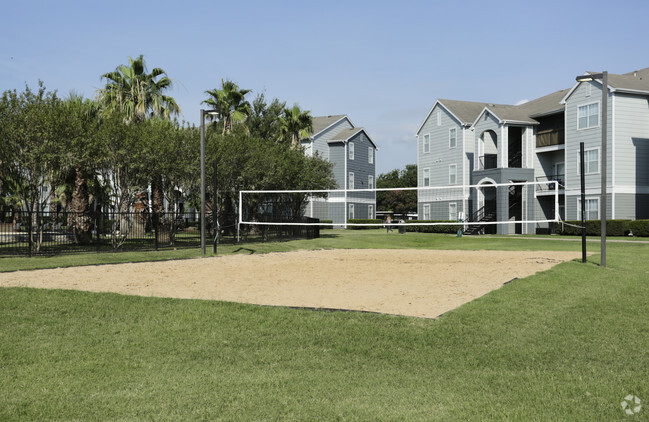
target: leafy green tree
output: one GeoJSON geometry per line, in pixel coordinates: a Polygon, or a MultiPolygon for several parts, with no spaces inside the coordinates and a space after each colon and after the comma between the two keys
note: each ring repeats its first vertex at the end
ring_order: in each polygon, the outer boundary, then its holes
{"type": "Polygon", "coordinates": [[[249,102],[245,100],[245,96],[252,90],[244,89],[240,89],[237,84],[229,80],[221,80],[221,89],[214,89],[205,91],[209,98],[202,102],[218,112],[218,117],[222,126],[222,134],[229,133],[232,129],[233,122],[243,122],[251,112],[251,106],[249,102]]]}
{"type": "Polygon", "coordinates": [[[297,104],[290,108],[285,108],[282,114],[279,118],[280,128],[280,134],[284,140],[288,142],[290,140],[291,147],[295,147],[300,144],[300,140],[309,136],[309,133],[313,131],[313,121],[309,110],[303,111],[297,104]]]}
{"type": "MultiPolygon", "coordinates": [[[[377,192],[377,210],[382,211],[391,211],[397,214],[404,215],[411,212],[416,212],[417,208],[417,195],[415,190],[377,192]]],[[[377,188],[390,188],[417,187],[417,166],[413,164],[409,164],[402,170],[396,169],[378,176],[376,184],[377,188]]]]}
{"type": "MultiPolygon", "coordinates": [[[[68,225],[73,229],[74,238],[76,243],[85,244],[90,242],[91,238],[92,220],[91,216],[89,182],[97,189],[99,182],[98,176],[101,164],[101,158],[105,152],[102,138],[98,135],[100,124],[100,108],[99,103],[73,95],[61,103],[59,109],[60,123],[59,142],[61,147],[62,169],[61,174],[64,180],[73,178],[73,186],[68,210],[72,212],[69,217],[68,225]]],[[[100,200],[95,192],[95,201],[100,200]]],[[[61,177],[57,182],[62,182],[61,177]]]]}
{"type": "Polygon", "coordinates": [[[135,59],[129,57],[129,65],[119,65],[114,71],[103,74],[101,78],[106,80],[106,85],[98,92],[100,100],[107,110],[123,113],[126,122],[139,122],[150,116],[160,117],[164,119],[168,119],[181,113],[179,106],[173,98],[164,94],[174,85],[163,69],[155,67],[149,74],[142,54],[135,59]]]}
{"type": "Polygon", "coordinates": [[[251,136],[256,136],[262,139],[273,140],[279,140],[281,136],[280,133],[280,119],[285,107],[285,102],[282,102],[275,98],[269,104],[266,100],[265,96],[262,92],[251,102],[252,110],[246,121],[246,126],[251,136]]]}
{"type": "Polygon", "coordinates": [[[34,250],[38,252],[42,239],[42,219],[37,218],[38,213],[44,211],[52,195],[52,189],[43,189],[44,186],[51,186],[53,178],[60,171],[62,163],[59,136],[60,123],[57,112],[61,101],[54,92],[48,92],[40,80],[38,91],[34,92],[26,85],[24,92],[5,91],[0,100],[0,110],[2,110],[2,120],[0,130],[0,177],[3,187],[13,199],[18,210],[24,210],[28,217],[26,222],[28,227],[30,251],[34,250]],[[35,232],[41,234],[35,238],[31,234],[35,232]]]}

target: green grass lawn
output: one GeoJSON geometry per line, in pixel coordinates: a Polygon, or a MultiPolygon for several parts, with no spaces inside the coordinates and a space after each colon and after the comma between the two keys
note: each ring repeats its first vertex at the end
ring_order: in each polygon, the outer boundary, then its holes
{"type": "MultiPolygon", "coordinates": [[[[472,250],[488,249],[495,250],[554,250],[581,251],[578,239],[555,236],[534,238],[519,236],[500,237],[492,236],[466,236],[459,239],[454,235],[415,233],[399,234],[395,232],[388,234],[382,229],[374,230],[322,230],[320,239],[279,242],[228,244],[218,245],[218,255],[282,252],[305,249],[360,248],[393,249],[449,249],[472,250]]],[[[86,253],[28,257],[22,256],[0,256],[0,272],[83,265],[95,265],[131,262],[195,258],[202,257],[199,248],[189,249],[150,251],[86,253]]],[[[588,242],[588,252],[599,252],[598,238],[588,238],[596,242],[588,242]]],[[[207,246],[207,256],[212,256],[212,245],[207,246]]]]}
{"type": "MultiPolygon", "coordinates": [[[[646,321],[649,292],[649,244],[610,243],[606,268],[598,267],[598,255],[591,256],[588,263],[568,262],[531,277],[519,280],[433,320],[360,313],[300,310],[207,301],[146,298],[108,294],[14,288],[0,289],[0,420],[543,420],[646,420],[649,404],[649,353],[649,325],[646,321]],[[626,416],[619,404],[630,393],[647,403],[638,415],[626,416]]],[[[261,244],[222,248],[223,253],[258,253],[299,249],[345,247],[471,249],[580,250],[580,243],[543,239],[457,238],[446,236],[327,231],[320,240],[261,244]]],[[[108,258],[103,254],[81,255],[108,261],[196,257],[176,251],[108,258]]],[[[74,265],[71,257],[33,258],[34,262],[51,259],[47,265],[74,265]]],[[[3,258],[19,269],[20,258],[3,258]]],[[[599,252],[599,243],[588,244],[590,252],[599,252]]]]}

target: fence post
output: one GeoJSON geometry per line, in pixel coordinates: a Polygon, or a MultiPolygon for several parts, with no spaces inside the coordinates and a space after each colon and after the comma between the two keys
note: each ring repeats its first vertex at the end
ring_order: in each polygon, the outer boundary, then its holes
{"type": "Polygon", "coordinates": [[[159,243],[158,235],[159,231],[159,217],[157,212],[153,211],[152,215],[153,219],[154,231],[154,246],[156,251],[158,251],[159,243]]]}
{"type": "Polygon", "coordinates": [[[33,209],[32,211],[28,212],[28,221],[27,225],[28,239],[28,253],[31,258],[33,251],[33,240],[32,235],[33,225],[32,221],[34,213],[33,209]]]}

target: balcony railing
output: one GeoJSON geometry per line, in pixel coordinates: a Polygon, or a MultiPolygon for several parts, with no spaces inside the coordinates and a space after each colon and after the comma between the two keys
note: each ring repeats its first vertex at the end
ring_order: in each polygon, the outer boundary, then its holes
{"type": "Polygon", "coordinates": [[[557,175],[552,175],[536,177],[536,188],[537,192],[553,191],[558,188],[563,190],[565,187],[565,174],[555,174],[557,175]]]}
{"type": "Polygon", "coordinates": [[[565,144],[565,138],[564,129],[556,129],[552,130],[538,131],[536,138],[536,146],[537,148],[557,145],[561,145],[565,144]]]}
{"type": "Polygon", "coordinates": [[[497,168],[497,154],[485,154],[484,156],[480,156],[479,158],[480,162],[480,170],[493,169],[497,168]]]}

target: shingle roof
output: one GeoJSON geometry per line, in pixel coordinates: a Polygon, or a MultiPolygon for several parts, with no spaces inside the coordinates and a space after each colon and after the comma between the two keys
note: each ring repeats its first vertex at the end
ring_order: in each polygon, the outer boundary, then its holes
{"type": "Polygon", "coordinates": [[[364,130],[362,127],[357,127],[355,128],[347,128],[343,129],[331,138],[328,142],[328,143],[335,142],[340,142],[348,140],[351,137],[360,132],[364,130]]]}
{"type": "Polygon", "coordinates": [[[649,92],[649,68],[639,70],[620,75],[614,74],[608,74],[608,83],[612,88],[623,90],[642,91],[649,92]]]}
{"type": "Polygon", "coordinates": [[[530,117],[546,115],[561,111],[565,108],[560,102],[569,90],[569,88],[567,88],[522,104],[519,107],[527,112],[530,117]]]}
{"type": "Polygon", "coordinates": [[[317,134],[331,125],[347,116],[345,115],[330,115],[328,116],[316,116],[312,118],[313,128],[312,136],[317,134]]]}
{"type": "Polygon", "coordinates": [[[461,121],[462,124],[471,125],[482,111],[489,103],[463,101],[444,99],[440,99],[439,102],[461,121]]]}
{"type": "Polygon", "coordinates": [[[443,99],[438,101],[465,124],[469,125],[473,124],[482,111],[486,108],[500,119],[510,121],[524,122],[534,124],[538,123],[532,116],[540,116],[562,111],[564,107],[560,102],[569,89],[565,89],[556,92],[525,103],[520,105],[511,105],[477,102],[473,102],[443,99]]]}

